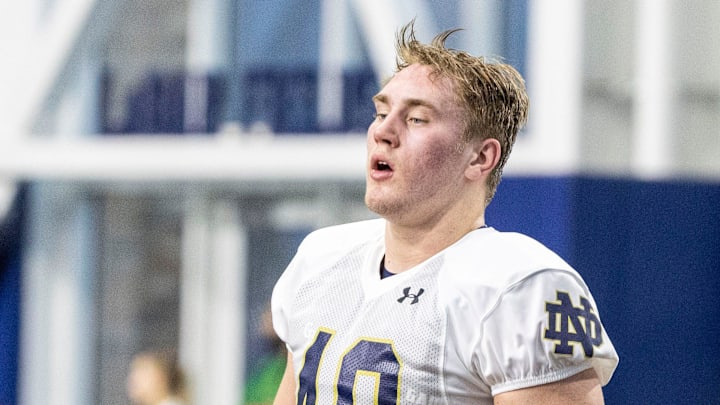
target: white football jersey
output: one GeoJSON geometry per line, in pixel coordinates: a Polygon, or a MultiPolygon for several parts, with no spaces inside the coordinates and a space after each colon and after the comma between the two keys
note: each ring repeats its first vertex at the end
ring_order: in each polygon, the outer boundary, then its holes
{"type": "Polygon", "coordinates": [[[609,381],[618,362],[618,356],[600,321],[596,305],[584,281],[567,263],[538,242],[522,234],[499,232],[492,228],[479,228],[414,268],[385,279],[380,278],[380,264],[383,259],[385,220],[379,219],[326,228],[311,233],[300,246],[296,255],[274,287],[272,302],[274,328],[292,353],[299,404],[492,404],[492,397],[503,392],[558,381],[593,367],[604,386],[609,381]]]}

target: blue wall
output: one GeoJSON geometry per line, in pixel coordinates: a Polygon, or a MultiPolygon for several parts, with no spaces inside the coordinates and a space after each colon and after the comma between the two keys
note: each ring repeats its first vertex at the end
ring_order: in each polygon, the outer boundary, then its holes
{"type": "Polygon", "coordinates": [[[7,405],[16,403],[17,393],[17,382],[19,347],[20,313],[21,249],[24,198],[25,192],[23,187],[19,187],[14,203],[7,215],[0,219],[0,405],[7,405]]]}
{"type": "Polygon", "coordinates": [[[1,264],[3,267],[0,271],[0,405],[14,404],[16,399],[19,346],[19,329],[20,315],[19,311],[20,291],[20,269],[19,262],[16,256],[1,264]]]}
{"type": "Polygon", "coordinates": [[[720,404],[720,255],[720,183],[686,182],[644,182],[622,179],[578,177],[574,178],[508,178],[502,182],[496,198],[489,208],[486,220],[500,230],[518,230],[535,237],[565,257],[585,278],[598,304],[604,324],[622,360],[611,382],[604,390],[607,404],[720,404]]]}

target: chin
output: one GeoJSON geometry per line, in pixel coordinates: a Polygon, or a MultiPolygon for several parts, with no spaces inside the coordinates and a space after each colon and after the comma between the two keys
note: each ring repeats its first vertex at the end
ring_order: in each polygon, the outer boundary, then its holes
{"type": "Polygon", "coordinates": [[[377,205],[376,201],[369,199],[366,195],[365,202],[364,200],[366,207],[372,211],[377,213],[377,205]]]}
{"type": "Polygon", "coordinates": [[[393,204],[381,199],[366,198],[365,201],[366,206],[373,212],[386,219],[393,216],[398,211],[397,204],[393,204]]]}
{"type": "Polygon", "coordinates": [[[380,215],[383,215],[383,211],[385,211],[383,208],[383,204],[379,201],[370,197],[366,194],[365,201],[365,205],[372,211],[380,215]]]}

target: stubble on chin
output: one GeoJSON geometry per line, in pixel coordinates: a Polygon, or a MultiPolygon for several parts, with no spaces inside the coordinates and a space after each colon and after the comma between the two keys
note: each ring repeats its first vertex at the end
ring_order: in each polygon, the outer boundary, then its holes
{"type": "Polygon", "coordinates": [[[396,207],[390,202],[386,199],[376,193],[373,193],[372,190],[366,189],[365,198],[365,204],[370,210],[379,215],[383,217],[386,217],[392,213],[396,207]]]}
{"type": "Polygon", "coordinates": [[[377,214],[382,216],[384,211],[385,211],[379,201],[371,196],[369,191],[366,190],[365,198],[364,200],[365,204],[368,208],[369,209],[377,214]]]}

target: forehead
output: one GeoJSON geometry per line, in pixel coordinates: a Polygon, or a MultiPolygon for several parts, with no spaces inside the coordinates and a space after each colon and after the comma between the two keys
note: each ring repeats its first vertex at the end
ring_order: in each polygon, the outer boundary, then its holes
{"type": "Polygon", "coordinates": [[[455,95],[454,83],[447,77],[439,74],[435,74],[431,67],[425,65],[413,64],[396,73],[373,99],[377,102],[382,102],[390,104],[412,102],[418,104],[427,104],[439,109],[446,109],[457,108],[459,104],[455,95]]]}

